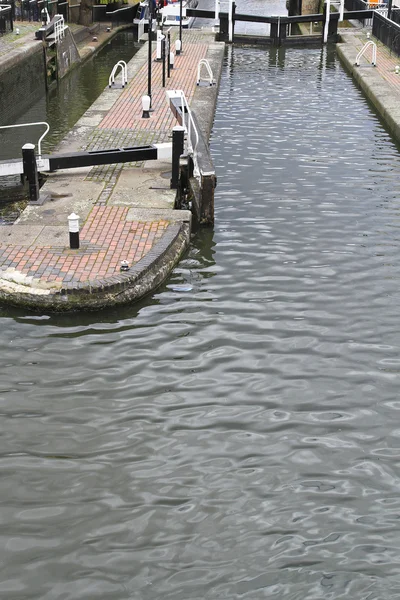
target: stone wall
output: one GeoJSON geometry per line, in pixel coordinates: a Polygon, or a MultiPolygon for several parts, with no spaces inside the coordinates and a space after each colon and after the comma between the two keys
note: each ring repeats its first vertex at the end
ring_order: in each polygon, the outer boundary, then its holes
{"type": "Polygon", "coordinates": [[[320,0],[302,0],[302,13],[303,15],[312,14],[318,14],[319,12],[320,0]]]}
{"type": "Polygon", "coordinates": [[[21,114],[34,104],[41,96],[45,94],[45,83],[43,49],[42,45],[39,41],[36,45],[32,46],[23,61],[20,57],[15,61],[11,58],[0,72],[0,125],[12,124],[16,117],[21,114]]]}
{"type": "Polygon", "coordinates": [[[81,61],[78,49],[74,39],[69,28],[65,29],[65,37],[58,42],[57,47],[57,52],[58,74],[59,78],[63,78],[66,74],[73,66],[81,61]]]}

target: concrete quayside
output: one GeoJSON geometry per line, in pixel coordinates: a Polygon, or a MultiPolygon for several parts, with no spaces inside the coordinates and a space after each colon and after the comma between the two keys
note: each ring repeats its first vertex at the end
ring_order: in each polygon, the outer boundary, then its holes
{"type": "MultiPolygon", "coordinates": [[[[37,202],[31,202],[15,224],[0,229],[1,256],[0,299],[5,302],[38,310],[47,309],[56,311],[101,308],[138,299],[156,288],[169,273],[189,244],[193,218],[191,211],[177,208],[178,190],[170,188],[171,159],[165,160],[165,151],[162,158],[119,164],[110,164],[58,170],[48,175],[37,202]],[[80,248],[71,248],[69,243],[68,218],[72,213],[80,217],[80,248]]],[[[163,86],[163,65],[156,61],[156,48],[152,54],[152,111],[149,120],[142,117],[142,98],[147,92],[148,58],[148,43],[136,53],[127,66],[127,85],[122,87],[117,77],[114,85],[107,87],[98,99],[79,121],[56,150],[62,155],[85,151],[93,153],[108,149],[171,145],[172,130],[178,123],[166,94],[167,86],[163,86]]],[[[181,90],[192,107],[201,107],[201,114],[194,127],[196,136],[206,138],[200,146],[200,174],[198,164],[196,175],[199,182],[204,171],[206,185],[193,184],[192,211],[202,201],[201,190],[206,188],[212,206],[215,177],[209,170],[208,139],[212,125],[218,85],[197,85],[198,63],[206,58],[211,67],[215,81],[219,80],[225,44],[215,42],[212,31],[183,31],[183,52],[177,57],[166,81],[169,88],[181,90]]],[[[186,185],[197,178],[188,171],[186,185]]],[[[171,32],[172,44],[179,30],[171,32]]],[[[189,163],[182,159],[182,169],[189,163]]]]}

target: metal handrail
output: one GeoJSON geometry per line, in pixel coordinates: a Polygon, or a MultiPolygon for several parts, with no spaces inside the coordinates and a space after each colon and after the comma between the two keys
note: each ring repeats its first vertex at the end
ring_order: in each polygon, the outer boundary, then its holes
{"type": "Polygon", "coordinates": [[[360,51],[357,55],[355,64],[356,66],[360,66],[360,59],[363,55],[369,46],[372,46],[372,57],[371,64],[376,67],[376,63],[377,49],[376,43],[371,40],[369,40],[360,51]]]}
{"type": "Polygon", "coordinates": [[[17,124],[5,126],[0,126],[0,129],[4,129],[17,128],[30,126],[45,125],[46,129],[42,136],[39,139],[37,143],[38,151],[38,156],[40,159],[41,155],[41,143],[44,138],[47,134],[49,132],[50,128],[49,124],[46,122],[33,122],[31,123],[17,124]]]}
{"type": "Polygon", "coordinates": [[[210,65],[208,60],[206,59],[201,59],[198,64],[197,79],[197,85],[200,85],[201,77],[201,67],[204,65],[206,68],[208,74],[209,80],[209,85],[211,86],[215,84],[215,81],[213,77],[213,73],[210,65]]]}
{"type": "Polygon", "coordinates": [[[60,18],[54,22],[54,33],[55,41],[57,42],[64,37],[65,25],[64,21],[64,17],[58,14],[54,16],[55,20],[58,16],[60,18]]]}
{"type": "Polygon", "coordinates": [[[129,6],[118,9],[114,11],[112,11],[106,12],[106,15],[112,15],[122,11],[127,10],[132,8],[132,5],[129,5],[129,6]]]}
{"type": "Polygon", "coordinates": [[[116,71],[117,73],[119,67],[121,67],[122,85],[123,89],[126,83],[127,85],[127,65],[125,61],[121,60],[119,62],[115,64],[110,75],[109,80],[109,89],[115,83],[115,79],[116,71]]]}
{"type": "Polygon", "coordinates": [[[192,116],[185,94],[182,90],[178,90],[180,97],[181,101],[182,121],[182,125],[185,129],[187,133],[188,151],[194,154],[196,150],[199,139],[199,135],[192,116]],[[195,134],[196,138],[195,146],[193,147],[191,139],[192,127],[195,134]],[[185,120],[185,111],[186,109],[188,119],[187,120],[188,124],[186,127],[185,120]]]}

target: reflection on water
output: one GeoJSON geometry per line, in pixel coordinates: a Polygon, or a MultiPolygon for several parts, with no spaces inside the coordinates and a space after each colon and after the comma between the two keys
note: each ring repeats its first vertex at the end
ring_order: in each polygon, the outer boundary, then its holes
{"type": "Polygon", "coordinates": [[[399,341],[399,153],[392,140],[331,53],[294,49],[266,51],[236,48],[227,53],[212,142],[218,177],[215,230],[197,235],[188,254],[162,288],[141,304],[100,314],[36,316],[5,308],[1,314],[1,455],[1,590],[6,598],[182,600],[275,598],[352,600],[397,598],[400,594],[399,555],[399,341]]]}

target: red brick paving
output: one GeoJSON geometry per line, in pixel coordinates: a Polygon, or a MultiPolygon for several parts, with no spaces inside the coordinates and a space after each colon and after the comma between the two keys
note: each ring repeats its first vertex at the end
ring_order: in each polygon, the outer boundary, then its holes
{"type": "MultiPolygon", "coordinates": [[[[379,73],[389,84],[396,91],[400,92],[400,74],[395,74],[395,67],[400,64],[400,58],[378,40],[371,36],[370,40],[375,42],[377,45],[377,63],[375,68],[379,73]]],[[[372,46],[370,46],[360,60],[360,66],[372,63],[372,46]]],[[[356,48],[360,51],[368,40],[367,40],[365,32],[356,37],[356,48]]]]}
{"type": "MultiPolygon", "coordinates": [[[[57,289],[79,282],[95,286],[105,280],[119,273],[121,261],[127,259],[131,266],[144,257],[161,238],[171,224],[165,220],[146,222],[127,222],[126,218],[128,211],[127,207],[107,206],[104,202],[94,206],[80,233],[80,250],[72,250],[68,247],[45,247],[0,244],[0,268],[15,270],[44,284],[51,284],[57,289]]],[[[175,68],[171,70],[171,77],[166,79],[166,88],[162,88],[162,64],[152,62],[152,104],[154,111],[149,119],[142,119],[141,97],[147,93],[147,62],[138,72],[118,98],[97,129],[113,133],[118,137],[128,130],[144,130],[169,134],[176,122],[170,111],[165,98],[165,89],[182,89],[190,103],[196,86],[198,60],[206,56],[208,46],[201,35],[197,36],[194,31],[183,31],[183,54],[175,58],[175,68]]],[[[173,33],[171,43],[173,49],[177,32],[173,33]]]]}

